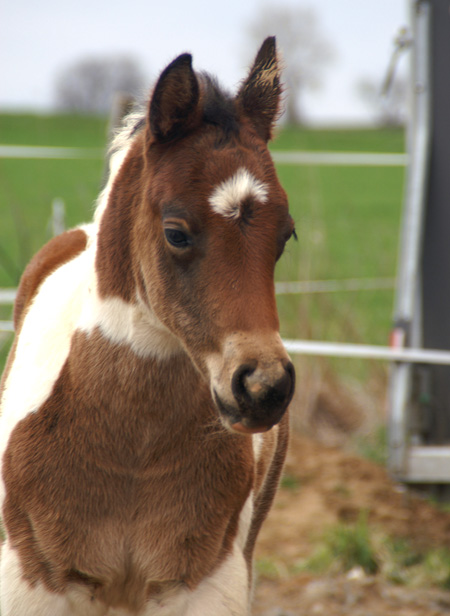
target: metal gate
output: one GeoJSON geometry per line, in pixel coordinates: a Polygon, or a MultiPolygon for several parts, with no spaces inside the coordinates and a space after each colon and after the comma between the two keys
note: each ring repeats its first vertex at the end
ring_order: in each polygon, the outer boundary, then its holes
{"type": "MultiPolygon", "coordinates": [[[[412,111],[408,139],[410,162],[408,167],[399,262],[399,276],[396,297],[394,338],[399,346],[450,351],[450,60],[450,0],[416,0],[411,3],[412,23],[411,83],[412,111]]],[[[450,486],[450,365],[397,363],[392,365],[390,383],[389,446],[389,467],[394,476],[409,483],[443,485],[450,486]]]]}

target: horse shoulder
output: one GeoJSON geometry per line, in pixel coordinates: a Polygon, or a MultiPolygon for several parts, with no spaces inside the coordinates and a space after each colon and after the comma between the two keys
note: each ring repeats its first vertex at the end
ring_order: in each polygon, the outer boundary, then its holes
{"type": "Polygon", "coordinates": [[[81,229],[74,229],[65,232],[53,238],[33,257],[23,273],[18,289],[14,309],[14,323],[16,331],[20,328],[26,309],[29,305],[43,282],[51,273],[67,262],[73,259],[86,248],[88,237],[85,231],[81,229]]]}
{"type": "Polygon", "coordinates": [[[6,382],[9,376],[16,358],[16,354],[19,338],[19,334],[22,328],[25,317],[32,302],[44,282],[53,272],[79,255],[87,247],[88,235],[83,229],[75,229],[63,233],[51,239],[31,260],[27,266],[20,280],[14,307],[14,323],[16,335],[5,366],[0,383],[0,401],[3,410],[3,399],[6,382]]]}

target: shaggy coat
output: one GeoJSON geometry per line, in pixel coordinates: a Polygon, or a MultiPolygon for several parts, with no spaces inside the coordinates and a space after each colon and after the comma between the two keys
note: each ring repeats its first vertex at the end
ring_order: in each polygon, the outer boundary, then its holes
{"type": "Polygon", "coordinates": [[[286,451],[288,432],[287,408],[294,389],[294,371],[279,337],[273,278],[275,264],[294,229],[285,194],[279,183],[266,145],[278,110],[281,91],[274,38],[266,39],[248,76],[235,98],[223,93],[211,77],[193,72],[190,54],[179,55],[161,74],[144,114],[132,115],[111,148],[109,181],[100,196],[93,223],[65,233],[49,242],[31,261],[22,278],[15,307],[16,336],[1,386],[1,506],[6,537],[1,554],[0,589],[1,616],[242,616],[250,613],[252,553],[257,535],[273,499],[286,451]]]}

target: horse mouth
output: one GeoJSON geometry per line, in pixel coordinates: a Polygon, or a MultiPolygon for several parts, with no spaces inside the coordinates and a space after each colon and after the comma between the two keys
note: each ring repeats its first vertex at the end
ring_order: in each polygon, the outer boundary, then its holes
{"type": "Polygon", "coordinates": [[[233,432],[245,435],[249,435],[267,432],[275,425],[280,422],[290,402],[290,398],[283,404],[272,409],[268,412],[266,408],[252,408],[251,411],[247,408],[241,408],[233,406],[223,401],[215,390],[214,392],[214,401],[220,415],[221,421],[227,429],[233,432]]]}
{"type": "Polygon", "coordinates": [[[230,425],[230,429],[235,432],[246,435],[250,435],[267,432],[274,426],[260,426],[252,427],[247,425],[242,421],[230,425]]]}

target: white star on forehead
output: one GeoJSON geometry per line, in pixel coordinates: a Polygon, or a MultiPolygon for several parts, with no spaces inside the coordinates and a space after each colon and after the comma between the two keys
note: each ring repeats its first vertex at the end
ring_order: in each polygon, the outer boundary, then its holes
{"type": "Polygon", "coordinates": [[[244,201],[249,198],[253,198],[262,202],[266,202],[268,197],[268,188],[264,183],[258,180],[245,168],[240,168],[232,177],[226,180],[216,187],[209,199],[209,203],[215,212],[227,218],[238,218],[241,213],[241,206],[244,201]]]}

